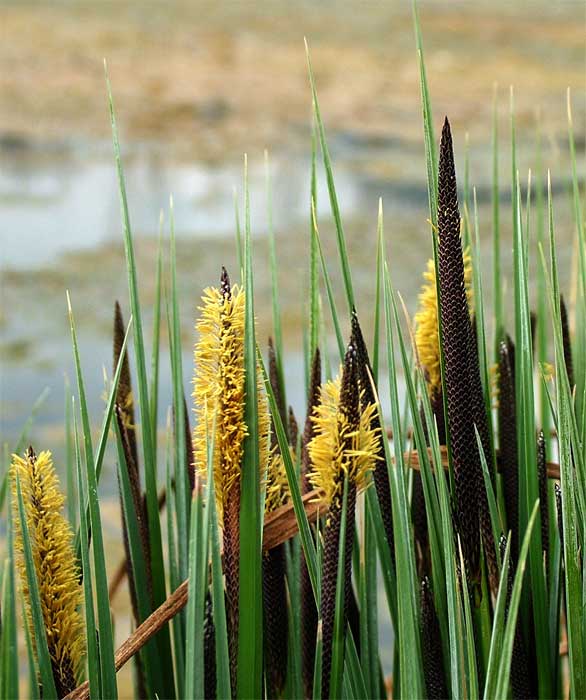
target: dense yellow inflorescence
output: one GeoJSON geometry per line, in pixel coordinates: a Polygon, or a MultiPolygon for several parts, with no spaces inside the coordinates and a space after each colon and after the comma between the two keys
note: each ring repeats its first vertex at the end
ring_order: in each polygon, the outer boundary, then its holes
{"type": "Polygon", "coordinates": [[[344,475],[348,474],[349,481],[355,485],[358,491],[363,490],[367,485],[369,475],[380,458],[380,440],[376,430],[371,427],[374,413],[377,409],[374,404],[369,404],[361,410],[358,429],[353,428],[348,417],[340,408],[341,377],[327,382],[321,387],[321,399],[312,417],[315,427],[315,434],[308,447],[311,463],[311,470],[308,476],[312,486],[324,492],[323,500],[328,504],[340,503],[343,491],[344,475]],[[346,449],[350,437],[352,449],[346,449]]]}
{"type": "Polygon", "coordinates": [[[25,600],[28,620],[32,630],[29,590],[25,565],[23,540],[18,509],[16,479],[18,474],[36,574],[48,647],[57,689],[73,689],[80,670],[85,644],[83,619],[80,610],[83,598],[79,571],[73,545],[74,536],[71,527],[62,514],[65,499],[59,488],[59,481],[55,471],[50,451],[43,451],[37,457],[30,447],[23,458],[13,454],[11,467],[13,490],[13,500],[17,562],[25,600]]]}
{"type": "MultiPolygon", "coordinates": [[[[271,456],[269,461],[269,465],[267,469],[265,503],[265,513],[270,513],[285,505],[289,497],[289,490],[286,470],[283,455],[278,451],[274,451],[271,456]]],[[[295,457],[291,449],[293,462],[295,461],[295,457]]]]}
{"type": "MultiPolygon", "coordinates": [[[[419,295],[419,306],[414,318],[415,324],[415,339],[419,360],[426,374],[428,390],[430,396],[438,392],[441,388],[440,348],[439,341],[438,308],[435,266],[433,258],[427,262],[427,266],[423,276],[425,280],[419,295]]],[[[472,265],[470,254],[467,248],[463,254],[465,283],[469,309],[472,310],[473,304],[472,265]]]]}
{"type": "MultiPolygon", "coordinates": [[[[204,479],[207,475],[208,447],[215,427],[212,465],[218,514],[221,519],[228,494],[240,479],[244,442],[248,431],[245,421],[244,321],[245,292],[235,284],[228,295],[215,288],[207,288],[202,295],[201,315],[196,325],[199,337],[194,350],[195,372],[193,396],[195,403],[196,424],[193,440],[195,468],[204,479]]],[[[262,380],[257,368],[258,423],[260,468],[263,474],[267,467],[270,421],[267,401],[262,380]]]]}

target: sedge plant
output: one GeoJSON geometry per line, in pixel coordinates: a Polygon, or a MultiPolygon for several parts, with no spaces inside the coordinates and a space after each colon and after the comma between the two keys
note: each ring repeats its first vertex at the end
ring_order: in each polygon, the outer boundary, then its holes
{"type": "Polygon", "coordinates": [[[510,300],[503,297],[506,223],[498,205],[503,191],[496,91],[492,130],[493,142],[492,301],[482,278],[474,170],[466,158],[462,209],[458,197],[458,169],[452,142],[465,140],[445,119],[438,141],[416,8],[414,13],[429,204],[429,256],[418,308],[409,311],[392,283],[392,268],[401,261],[384,229],[383,206],[379,206],[373,309],[359,306],[316,83],[308,61],[313,119],[304,351],[306,410],[298,424],[285,398],[290,376],[281,325],[278,283],[280,268],[268,179],[272,337],[266,362],[256,324],[254,272],[261,263],[253,250],[246,168],[243,217],[237,209],[238,269],[233,281],[218,260],[219,285],[206,287],[196,316],[193,370],[184,372],[179,308],[197,298],[179,299],[173,228],[167,269],[161,241],[156,268],[155,322],[149,366],[133,237],[112,95],[108,82],[129,291],[129,324],[123,324],[122,303],[115,306],[113,375],[97,441],[90,415],[71,299],[68,303],[77,389],[67,389],[65,495],[61,492],[49,452],[26,448],[32,417],[4,467],[0,497],[6,540],[1,572],[0,697],[117,698],[119,670],[133,658],[133,694],[140,698],[572,698],[586,698],[586,361],[586,227],[569,98],[568,115],[576,273],[569,283],[559,270],[552,180],[564,177],[539,171],[530,188],[538,195],[522,200],[517,162],[514,105],[511,98],[510,194],[513,250],[510,300]],[[124,560],[112,563],[104,545],[101,477],[105,460],[116,461],[123,529],[124,560]],[[318,225],[317,174],[321,152],[342,284],[337,290],[334,259],[325,256],[318,225]],[[167,320],[172,383],[165,442],[161,443],[161,324],[167,320]],[[133,632],[120,640],[112,601],[127,590],[133,632]],[[382,614],[391,620],[394,637],[380,636],[382,614]],[[26,652],[25,677],[16,658],[19,643],[26,652]],[[335,352],[330,351],[327,328],[335,329],[335,352]],[[374,326],[373,343],[363,335],[362,327],[374,326]],[[536,309],[529,303],[536,286],[536,309]]]}

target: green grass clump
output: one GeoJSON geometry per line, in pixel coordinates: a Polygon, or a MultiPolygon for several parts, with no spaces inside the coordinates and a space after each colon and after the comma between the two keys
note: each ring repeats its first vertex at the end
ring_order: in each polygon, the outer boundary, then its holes
{"type": "MultiPolygon", "coordinates": [[[[415,14],[429,199],[430,260],[415,329],[392,282],[380,202],[373,310],[358,308],[332,167],[311,64],[309,70],[314,122],[310,179],[307,323],[304,344],[307,409],[301,432],[286,400],[287,380],[278,291],[279,259],[274,235],[269,166],[266,158],[273,334],[266,368],[255,324],[254,263],[245,159],[243,228],[236,220],[239,269],[231,280],[218,262],[219,289],[206,289],[199,319],[192,406],[183,366],[172,210],[168,276],[163,267],[163,243],[159,245],[153,337],[149,372],[132,232],[111,90],[108,82],[115,156],[118,173],[131,315],[127,328],[116,304],[113,377],[97,443],[88,411],[72,304],[67,296],[77,383],[75,399],[68,387],[66,412],[68,520],[77,531],[70,566],[80,571],[75,594],[84,600],[85,653],[79,686],[68,697],[116,698],[118,669],[133,658],[135,697],[164,698],[387,698],[459,698],[586,697],[586,449],[586,269],[586,237],[569,99],[568,114],[573,209],[578,253],[575,289],[559,287],[551,177],[540,172],[523,203],[516,157],[514,108],[511,97],[511,197],[513,216],[513,280],[509,328],[503,291],[496,92],[493,129],[492,316],[489,320],[480,264],[480,235],[476,198],[467,163],[462,210],[459,203],[452,139],[461,140],[446,120],[438,149],[418,20],[415,14]],[[99,482],[109,443],[115,448],[126,557],[113,580],[107,581],[99,482]],[[317,146],[323,157],[346,307],[338,312],[331,260],[325,257],[317,224],[317,146]],[[168,321],[172,383],[166,445],[157,447],[161,324],[168,321]],[[122,579],[128,579],[134,631],[116,651],[111,603],[122,579]],[[393,642],[379,638],[380,585],[394,632],[393,642]],[[325,339],[331,321],[339,357],[331,357],[325,339]],[[374,342],[366,343],[360,325],[373,318],[374,342]],[[331,365],[341,364],[341,380],[330,382],[331,365]],[[528,302],[533,285],[537,290],[535,311],[528,302]],[[382,655],[393,657],[392,669],[382,665],[382,655]]],[[[55,629],[45,626],[43,611],[63,594],[40,582],[35,529],[28,527],[21,477],[10,487],[6,468],[0,492],[7,544],[1,573],[0,698],[23,695],[16,656],[21,629],[27,647],[29,697],[65,695],[53,654],[55,629]],[[17,619],[24,602],[31,625],[17,619]]],[[[14,453],[26,447],[27,423],[14,453]]]]}

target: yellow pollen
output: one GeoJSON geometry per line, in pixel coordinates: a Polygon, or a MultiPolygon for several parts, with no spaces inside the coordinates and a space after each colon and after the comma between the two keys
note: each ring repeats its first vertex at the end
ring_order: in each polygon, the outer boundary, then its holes
{"type": "MultiPolygon", "coordinates": [[[[194,350],[195,373],[193,395],[195,404],[196,424],[193,439],[195,468],[205,480],[207,474],[208,445],[211,440],[215,421],[214,450],[212,461],[218,514],[221,520],[228,495],[234,487],[239,488],[244,440],[248,432],[244,418],[245,402],[244,329],[245,292],[234,284],[229,295],[223,295],[217,288],[207,288],[202,295],[201,314],[196,326],[199,337],[194,350]]],[[[257,367],[258,405],[258,416],[260,443],[260,468],[263,475],[267,467],[270,424],[268,405],[261,376],[257,367]]]]}
{"type": "Polygon", "coordinates": [[[362,490],[367,486],[370,473],[374,469],[376,461],[380,459],[380,442],[378,431],[371,427],[376,405],[370,404],[362,409],[357,427],[351,425],[348,418],[340,408],[341,379],[339,375],[336,380],[325,383],[321,389],[321,399],[312,417],[315,427],[315,434],[308,447],[311,463],[311,470],[308,476],[313,487],[321,489],[324,493],[324,500],[330,505],[339,503],[342,495],[344,476],[348,475],[349,481],[355,485],[358,491],[362,490]],[[349,437],[352,445],[351,449],[347,448],[349,437]]]}

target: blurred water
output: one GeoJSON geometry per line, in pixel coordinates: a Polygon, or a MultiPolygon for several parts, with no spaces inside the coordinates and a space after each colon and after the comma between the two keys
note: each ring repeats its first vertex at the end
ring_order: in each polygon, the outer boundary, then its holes
{"type": "MultiPolygon", "coordinates": [[[[111,313],[113,299],[127,299],[117,178],[110,144],[97,142],[34,145],[23,142],[0,147],[0,224],[2,276],[0,420],[3,441],[13,446],[34,401],[46,385],[51,388],[51,398],[40,411],[37,420],[42,438],[51,441],[58,455],[62,441],[64,373],[74,377],[64,300],[65,288],[71,289],[93,415],[98,417],[103,381],[101,366],[110,367],[111,313]]],[[[130,214],[140,268],[147,339],[152,315],[154,257],[161,210],[168,211],[171,193],[179,251],[179,274],[183,305],[186,382],[191,374],[190,346],[193,340],[194,301],[202,288],[216,279],[220,264],[234,259],[234,192],[242,211],[243,162],[180,161],[168,157],[159,145],[135,144],[123,154],[130,214]]],[[[370,333],[378,198],[384,199],[387,238],[395,284],[413,314],[424,262],[430,251],[424,159],[421,144],[367,137],[358,131],[329,134],[337,191],[353,266],[354,282],[366,330],[370,333]]],[[[291,365],[286,373],[295,409],[303,414],[301,320],[306,275],[310,152],[294,148],[271,155],[270,164],[273,216],[279,249],[285,334],[296,333],[295,344],[287,347],[291,365]]],[[[266,249],[267,215],[266,168],[262,152],[249,157],[248,175],[252,229],[262,255],[255,265],[258,297],[257,308],[262,334],[271,332],[266,249]]],[[[490,148],[481,144],[472,153],[481,225],[481,258],[486,279],[490,279],[490,148]]],[[[318,198],[322,237],[334,284],[341,290],[324,172],[318,168],[318,198]]],[[[561,265],[571,258],[570,207],[558,208],[561,265]]],[[[510,270],[508,187],[502,188],[503,272],[510,270]]],[[[519,141],[519,163],[530,162],[533,144],[519,141]]],[[[162,412],[170,395],[167,371],[162,371],[162,412]]],[[[556,191],[566,192],[567,180],[556,178],[556,191]]],[[[462,138],[455,143],[458,160],[462,162],[462,138]]]]}
{"type": "MultiPolygon", "coordinates": [[[[107,148],[67,147],[44,149],[21,147],[3,151],[0,173],[0,210],[2,217],[2,264],[4,268],[36,268],[57,262],[63,253],[96,248],[107,240],[119,239],[121,224],[118,184],[112,155],[107,148]]],[[[141,236],[157,236],[160,211],[169,209],[169,196],[173,195],[175,224],[177,236],[233,237],[235,217],[230,201],[232,191],[242,190],[243,164],[177,163],[169,160],[155,147],[138,147],[124,157],[126,181],[133,229],[141,236]]],[[[297,154],[284,154],[271,158],[273,206],[279,213],[281,225],[288,228],[308,218],[307,197],[302,196],[308,185],[308,161],[297,154]]],[[[248,173],[252,220],[263,219],[266,206],[265,167],[261,159],[251,163],[248,173]]],[[[342,167],[338,175],[337,187],[343,213],[352,213],[359,205],[364,184],[350,169],[342,167]]],[[[320,176],[318,195],[322,201],[327,195],[325,180],[320,176]]]]}

